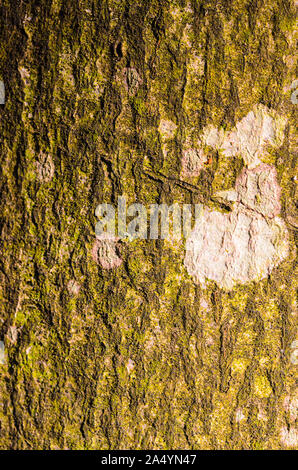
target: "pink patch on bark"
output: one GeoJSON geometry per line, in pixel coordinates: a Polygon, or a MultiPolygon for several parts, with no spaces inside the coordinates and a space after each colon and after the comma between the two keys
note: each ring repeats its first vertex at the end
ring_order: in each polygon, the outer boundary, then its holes
{"type": "Polygon", "coordinates": [[[37,161],[35,163],[38,177],[41,182],[46,182],[44,183],[50,182],[53,178],[55,173],[55,169],[52,157],[41,152],[39,156],[37,161]]]}
{"type": "Polygon", "coordinates": [[[265,164],[261,164],[253,169],[244,168],[236,180],[235,188],[238,195],[238,199],[244,206],[257,212],[269,218],[273,218],[280,214],[281,208],[280,198],[281,196],[281,190],[277,178],[277,172],[274,166],[265,164]]]}
{"type": "Polygon", "coordinates": [[[108,270],[119,267],[123,263],[122,259],[118,256],[117,251],[117,243],[119,239],[104,232],[100,237],[97,237],[92,249],[92,258],[96,263],[101,265],[103,269],[107,269],[108,270]]]}
{"type": "Polygon", "coordinates": [[[183,151],[182,166],[182,176],[187,177],[195,177],[199,175],[204,166],[207,161],[207,157],[204,153],[202,149],[187,149],[183,151]]]}

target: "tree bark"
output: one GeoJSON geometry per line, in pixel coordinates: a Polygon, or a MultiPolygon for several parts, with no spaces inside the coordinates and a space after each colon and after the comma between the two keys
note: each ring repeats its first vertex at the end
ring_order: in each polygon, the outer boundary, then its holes
{"type": "Polygon", "coordinates": [[[295,341],[297,315],[296,292],[297,197],[295,130],[297,107],[291,100],[291,85],[295,79],[294,34],[295,3],[287,0],[172,0],[83,0],[29,0],[25,2],[0,0],[0,72],[6,91],[5,104],[0,106],[1,184],[1,308],[0,339],[4,344],[4,359],[0,369],[1,398],[0,421],[1,449],[280,449],[297,447],[295,369],[295,341]],[[191,179],[181,177],[184,142],[197,142],[206,125],[231,129],[259,103],[285,117],[287,122],[283,144],[271,152],[271,163],[275,165],[282,192],[282,213],[289,232],[289,256],[265,279],[225,290],[212,281],[205,288],[189,276],[184,266],[185,242],[172,243],[162,240],[122,240],[115,245],[116,266],[102,264],[95,236],[95,208],[101,203],[117,204],[118,196],[125,195],[129,203],[201,203],[210,208],[216,207],[212,197],[215,191],[232,188],[243,165],[242,157],[226,159],[220,152],[208,148],[208,157],[198,175],[191,179]],[[168,136],[162,135],[161,121],[175,130],[164,129],[168,136]]]}

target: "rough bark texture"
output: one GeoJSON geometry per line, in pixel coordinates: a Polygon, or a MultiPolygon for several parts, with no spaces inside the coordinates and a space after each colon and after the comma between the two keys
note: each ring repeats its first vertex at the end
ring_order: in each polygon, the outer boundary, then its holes
{"type": "Polygon", "coordinates": [[[295,177],[295,106],[290,99],[295,73],[294,3],[288,0],[81,0],[0,0],[0,77],[5,83],[6,103],[0,107],[1,180],[1,309],[0,338],[6,349],[1,348],[0,382],[1,392],[0,427],[0,449],[276,449],[297,447],[295,369],[297,362],[297,345],[294,341],[297,316],[296,292],[297,184],[295,177]],[[259,103],[286,118],[285,139],[280,147],[271,149],[265,163],[275,166],[281,191],[281,216],[289,233],[289,255],[266,279],[225,290],[212,281],[205,287],[194,282],[184,266],[185,243],[144,240],[112,242],[95,240],[95,207],[102,202],[116,203],[118,195],[126,195],[130,203],[202,203],[211,209],[226,210],[212,197],[216,192],[233,188],[244,164],[240,156],[229,158],[211,146],[193,178],[182,170],[182,158],[199,158],[196,143],[206,125],[230,130],[259,103]],[[112,263],[101,262],[107,255],[112,263]]]}

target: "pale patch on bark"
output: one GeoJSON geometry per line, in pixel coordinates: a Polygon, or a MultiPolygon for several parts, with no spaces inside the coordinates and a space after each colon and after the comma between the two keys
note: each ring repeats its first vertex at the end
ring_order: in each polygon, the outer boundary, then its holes
{"type": "Polygon", "coordinates": [[[294,423],[296,421],[298,413],[298,391],[297,389],[296,394],[294,397],[288,396],[285,398],[284,403],[284,407],[286,411],[289,415],[289,419],[291,423],[294,423]]]}
{"type": "Polygon", "coordinates": [[[4,104],[5,102],[5,86],[3,81],[1,79],[0,82],[0,104],[4,104]]]}
{"type": "Polygon", "coordinates": [[[74,295],[78,295],[79,292],[81,288],[80,284],[76,281],[74,280],[70,280],[67,285],[67,288],[70,294],[74,295]]]}
{"type": "Polygon", "coordinates": [[[241,409],[237,409],[236,411],[236,415],[235,418],[237,423],[239,423],[244,420],[245,420],[245,416],[242,411],[241,409]]]}
{"type": "Polygon", "coordinates": [[[38,161],[35,162],[38,177],[41,182],[50,182],[52,179],[54,175],[55,171],[55,167],[51,156],[45,154],[41,152],[38,158],[38,161]]]}
{"type": "Polygon", "coordinates": [[[177,127],[177,125],[173,122],[169,120],[161,119],[159,126],[159,132],[163,141],[169,140],[174,138],[177,127]]]}
{"type": "Polygon", "coordinates": [[[255,211],[267,217],[272,218],[278,215],[281,210],[280,195],[281,197],[281,189],[277,180],[277,170],[271,165],[262,164],[252,170],[244,169],[236,180],[236,193],[238,193],[238,201],[246,207],[255,211]]]}
{"type": "MultiPolygon", "coordinates": [[[[289,247],[287,226],[279,216],[282,207],[280,202],[281,190],[277,180],[277,173],[275,167],[260,162],[268,146],[277,147],[283,143],[286,120],[273,111],[259,104],[232,129],[229,133],[210,125],[204,129],[201,138],[201,148],[211,147],[223,152],[226,157],[242,156],[247,167],[239,175],[234,188],[216,193],[213,197],[234,206],[233,211],[227,214],[207,209],[198,218],[194,229],[186,244],[186,254],[184,262],[189,274],[199,283],[204,286],[207,279],[215,281],[220,286],[229,290],[238,284],[265,279],[288,255],[289,247]]],[[[198,174],[202,166],[198,162],[197,153],[184,154],[182,164],[184,174],[194,173],[198,174]]]]}
{"type": "Polygon", "coordinates": [[[286,447],[293,448],[297,448],[298,444],[298,434],[297,430],[293,427],[288,428],[284,426],[281,430],[281,443],[286,447]]]}
{"type": "Polygon", "coordinates": [[[184,29],[184,30],[181,42],[189,49],[191,49],[192,45],[191,36],[190,38],[190,33],[192,29],[190,24],[187,24],[184,29]]]}
{"type": "Polygon", "coordinates": [[[292,342],[291,347],[292,351],[291,353],[290,360],[293,365],[298,365],[298,341],[296,340],[292,342]]]}
{"type": "Polygon", "coordinates": [[[210,311],[210,308],[208,302],[207,303],[206,299],[202,298],[200,301],[200,306],[203,310],[210,311]]]}
{"type": "MultiPolygon", "coordinates": [[[[289,248],[287,227],[279,216],[280,210],[280,189],[278,185],[275,167],[264,164],[253,170],[244,169],[237,180],[235,190],[227,191],[227,197],[235,202],[234,210],[227,214],[216,211],[212,211],[207,208],[200,214],[193,231],[186,243],[186,254],[184,262],[188,272],[196,282],[201,283],[204,287],[207,279],[217,282],[219,286],[230,290],[237,284],[243,284],[253,281],[259,281],[267,277],[277,265],[287,257],[289,248]]],[[[222,198],[225,192],[220,192],[222,198]]]]}
{"type": "Polygon", "coordinates": [[[182,172],[181,177],[194,177],[199,175],[207,160],[207,157],[204,152],[200,149],[189,148],[182,151],[183,156],[182,161],[182,172]]]}
{"type": "Polygon", "coordinates": [[[202,134],[202,144],[216,149],[219,150],[223,142],[224,138],[224,131],[223,129],[219,129],[211,125],[205,127],[202,134]]]}
{"type": "Polygon", "coordinates": [[[203,142],[207,145],[222,151],[225,156],[230,157],[242,156],[243,159],[248,168],[254,168],[260,164],[268,146],[274,147],[278,147],[282,145],[286,123],[286,119],[278,115],[274,110],[270,110],[266,106],[260,105],[256,105],[254,109],[245,116],[242,120],[238,122],[233,130],[229,132],[224,132],[223,129],[218,129],[213,126],[207,126],[203,132],[203,142]]]}
{"type": "Polygon", "coordinates": [[[28,69],[24,67],[19,67],[19,72],[23,81],[25,86],[29,85],[30,81],[29,82],[30,77],[30,73],[28,69]]]}
{"type": "Polygon", "coordinates": [[[122,263],[122,259],[118,255],[116,250],[117,246],[118,239],[104,232],[100,237],[97,237],[92,249],[92,257],[95,262],[101,265],[103,269],[107,269],[108,270],[119,267],[122,263]]]}
{"type": "Polygon", "coordinates": [[[2,341],[0,341],[0,365],[4,365],[6,363],[5,356],[5,349],[4,342],[2,341]]]}
{"type": "Polygon", "coordinates": [[[192,74],[194,79],[198,76],[202,76],[204,73],[205,62],[202,56],[200,55],[193,54],[189,56],[188,69],[188,73],[192,74]]]}
{"type": "Polygon", "coordinates": [[[8,328],[7,337],[12,344],[15,344],[17,342],[18,336],[18,330],[16,326],[11,326],[8,328]]]}
{"type": "Polygon", "coordinates": [[[298,349],[296,349],[291,353],[290,360],[293,365],[298,365],[298,349]]]}

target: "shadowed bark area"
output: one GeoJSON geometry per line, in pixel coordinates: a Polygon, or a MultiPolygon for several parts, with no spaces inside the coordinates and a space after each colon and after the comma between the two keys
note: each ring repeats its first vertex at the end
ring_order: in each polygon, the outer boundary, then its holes
{"type": "Polygon", "coordinates": [[[102,0],[30,0],[24,1],[0,0],[0,78],[5,83],[6,101],[0,108],[1,201],[0,320],[0,341],[4,342],[5,356],[0,367],[0,449],[280,449],[297,447],[296,415],[298,398],[295,386],[296,373],[297,273],[296,257],[297,231],[297,141],[295,134],[297,107],[291,101],[291,86],[297,75],[295,65],[294,2],[286,0],[102,0]],[[231,189],[243,167],[242,157],[225,158],[219,150],[209,147],[201,169],[193,178],[182,177],[183,151],[194,147],[206,125],[230,130],[259,103],[287,119],[283,143],[268,153],[268,163],[275,166],[281,191],[281,214],[289,233],[289,255],[266,279],[226,290],[210,281],[205,288],[190,277],[184,265],[185,243],[160,240],[122,240],[114,247],[116,264],[112,269],[101,260],[95,236],[95,208],[102,202],[117,204],[118,196],[125,195],[129,203],[201,203],[216,210],[229,210],[213,199],[215,191],[231,189]]]}

